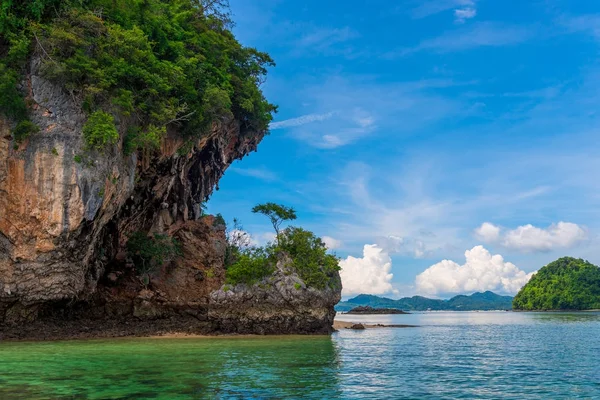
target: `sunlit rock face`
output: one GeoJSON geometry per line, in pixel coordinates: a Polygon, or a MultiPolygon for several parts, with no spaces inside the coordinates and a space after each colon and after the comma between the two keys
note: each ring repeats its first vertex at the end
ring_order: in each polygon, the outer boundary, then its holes
{"type": "MultiPolygon", "coordinates": [[[[263,136],[263,132],[241,134],[237,120],[227,120],[214,124],[211,132],[192,143],[186,143],[173,132],[168,132],[159,155],[124,155],[122,143],[101,152],[85,150],[82,132],[85,117],[76,98],[38,75],[39,61],[31,62],[31,72],[23,83],[27,89],[32,121],[41,129],[18,145],[11,135],[11,122],[0,118],[0,321],[4,325],[35,319],[51,303],[93,298],[98,291],[98,284],[106,277],[107,269],[123,251],[127,235],[137,230],[183,235],[187,232],[186,243],[195,240],[190,233],[202,228],[185,225],[196,222],[201,216],[201,203],[209,196],[228,166],[235,160],[256,149],[263,136]]],[[[167,296],[175,296],[169,287],[156,283],[167,296]]],[[[210,285],[198,291],[206,298],[210,285]]]]}

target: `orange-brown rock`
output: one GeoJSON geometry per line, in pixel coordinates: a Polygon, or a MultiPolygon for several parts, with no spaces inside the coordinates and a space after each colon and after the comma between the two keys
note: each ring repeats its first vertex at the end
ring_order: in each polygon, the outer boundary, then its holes
{"type": "Polygon", "coordinates": [[[224,232],[217,233],[218,239],[205,242],[209,236],[206,223],[200,221],[202,203],[211,193],[226,169],[233,161],[256,149],[265,132],[241,133],[237,121],[227,120],[214,124],[212,130],[189,146],[173,131],[169,131],[159,154],[123,154],[122,142],[101,152],[86,150],[82,135],[85,116],[73,97],[38,74],[39,62],[33,59],[25,87],[29,87],[30,118],[41,130],[19,144],[11,135],[12,122],[0,117],[0,326],[41,315],[52,305],[97,298],[98,286],[109,270],[117,278],[115,270],[127,264],[117,259],[117,254],[123,253],[128,234],[138,231],[167,233],[181,239],[186,255],[180,263],[170,267],[168,278],[177,284],[172,285],[160,276],[152,283],[168,302],[200,301],[223,280],[222,259],[211,246],[224,247],[224,232]],[[182,146],[190,149],[182,153],[182,146]]]}

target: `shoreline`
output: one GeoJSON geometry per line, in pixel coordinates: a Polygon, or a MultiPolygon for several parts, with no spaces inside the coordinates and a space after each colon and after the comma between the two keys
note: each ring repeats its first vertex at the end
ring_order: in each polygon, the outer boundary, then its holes
{"type": "Polygon", "coordinates": [[[360,324],[366,329],[394,328],[412,328],[419,327],[418,325],[398,324],[391,324],[387,325],[383,324],[366,324],[358,322],[352,322],[346,321],[334,320],[333,327],[337,332],[344,329],[352,329],[351,327],[356,324],[360,324]]]}

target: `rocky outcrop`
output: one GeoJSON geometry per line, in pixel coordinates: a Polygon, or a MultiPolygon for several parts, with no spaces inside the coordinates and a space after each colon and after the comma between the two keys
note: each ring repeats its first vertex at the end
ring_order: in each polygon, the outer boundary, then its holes
{"type": "Polygon", "coordinates": [[[225,285],[219,290],[212,293],[210,297],[209,319],[215,323],[215,327],[218,331],[232,333],[259,333],[263,334],[284,333],[329,333],[333,330],[332,326],[335,315],[334,306],[341,300],[341,282],[338,274],[326,288],[321,290],[308,287],[295,271],[289,258],[281,257],[277,264],[274,274],[258,283],[251,286],[241,284],[234,286],[225,285]]]}
{"type": "MultiPolygon", "coordinates": [[[[241,133],[238,121],[227,119],[214,124],[212,130],[200,138],[184,140],[170,129],[159,153],[123,155],[122,142],[102,152],[86,149],[82,137],[85,116],[76,97],[39,76],[39,62],[34,59],[23,87],[27,89],[31,119],[41,130],[18,144],[11,135],[11,122],[0,117],[0,338],[56,338],[160,334],[166,332],[213,333],[325,333],[331,331],[334,314],[333,305],[339,301],[341,286],[337,281],[335,288],[321,291],[310,288],[281,260],[273,277],[254,287],[224,287],[225,228],[211,217],[203,217],[201,205],[213,191],[224,172],[232,162],[255,150],[265,132],[241,133]],[[176,239],[181,244],[182,256],[151,274],[147,282],[138,278],[125,251],[126,239],[135,231],[166,234],[176,239]]],[[[121,135],[126,121],[117,121],[121,135]]]]}
{"type": "Polygon", "coordinates": [[[129,234],[137,230],[183,234],[185,223],[196,221],[201,215],[201,204],[208,197],[231,162],[256,149],[264,133],[241,134],[237,121],[227,120],[214,125],[210,133],[192,142],[186,142],[170,130],[159,155],[124,155],[120,144],[101,153],[84,149],[82,130],[85,117],[74,97],[39,75],[39,61],[32,60],[30,72],[23,85],[27,88],[32,121],[40,127],[40,132],[17,144],[11,134],[11,123],[0,117],[0,321],[5,324],[32,319],[42,304],[85,298],[94,294],[109,265],[122,250],[129,234]]]}

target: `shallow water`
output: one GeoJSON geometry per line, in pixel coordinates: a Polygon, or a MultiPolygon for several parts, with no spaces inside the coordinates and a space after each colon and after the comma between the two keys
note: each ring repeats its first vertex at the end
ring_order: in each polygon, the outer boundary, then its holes
{"type": "Polygon", "coordinates": [[[420,399],[461,398],[555,399],[560,398],[600,398],[600,313],[433,312],[420,314],[361,316],[340,314],[339,319],[356,322],[421,325],[417,328],[386,328],[361,331],[342,330],[331,337],[276,337],[185,339],[128,339],[35,343],[0,343],[0,399],[57,399],[151,398],[172,399],[197,398],[414,398],[420,399]]]}

